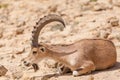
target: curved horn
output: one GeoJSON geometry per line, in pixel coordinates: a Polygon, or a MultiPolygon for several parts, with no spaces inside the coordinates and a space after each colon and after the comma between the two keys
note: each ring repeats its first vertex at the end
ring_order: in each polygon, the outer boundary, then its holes
{"type": "Polygon", "coordinates": [[[54,14],[50,14],[46,16],[45,15],[42,19],[41,17],[40,20],[36,23],[36,27],[35,25],[34,28],[32,32],[32,46],[37,47],[38,45],[38,40],[39,34],[43,27],[47,24],[54,21],[57,21],[63,24],[64,28],[65,26],[65,24],[63,20],[60,16],[54,14]]]}

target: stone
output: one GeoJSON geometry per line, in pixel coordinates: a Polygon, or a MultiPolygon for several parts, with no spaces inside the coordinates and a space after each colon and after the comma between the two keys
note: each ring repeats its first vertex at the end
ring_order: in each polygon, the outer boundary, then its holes
{"type": "Polygon", "coordinates": [[[109,23],[114,27],[115,26],[119,26],[119,19],[116,17],[111,17],[109,18],[108,19],[108,23],[109,23]]]}
{"type": "Polygon", "coordinates": [[[16,32],[17,36],[19,34],[23,34],[24,30],[23,28],[17,28],[16,32]]]}
{"type": "Polygon", "coordinates": [[[4,29],[0,28],[0,38],[4,37],[3,36],[3,30],[4,29]]]}
{"type": "Polygon", "coordinates": [[[112,1],[113,5],[120,7],[120,0],[112,0],[111,3],[112,1]]]}
{"type": "Polygon", "coordinates": [[[25,50],[25,48],[16,48],[15,50],[15,54],[22,54],[25,50]]]}
{"type": "Polygon", "coordinates": [[[16,69],[16,71],[12,73],[12,78],[14,79],[18,79],[22,78],[23,74],[23,72],[21,71],[17,71],[16,69]]]}
{"type": "Polygon", "coordinates": [[[94,78],[91,74],[91,77],[90,75],[88,80],[94,80],[94,78]]]}
{"type": "Polygon", "coordinates": [[[6,74],[8,70],[2,65],[0,65],[0,76],[4,76],[6,74]]]}

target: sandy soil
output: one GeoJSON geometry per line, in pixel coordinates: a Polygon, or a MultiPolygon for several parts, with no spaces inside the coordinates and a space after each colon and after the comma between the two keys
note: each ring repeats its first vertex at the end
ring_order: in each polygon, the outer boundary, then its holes
{"type": "Polygon", "coordinates": [[[0,0],[0,64],[7,68],[9,70],[8,71],[5,76],[0,76],[0,80],[120,80],[120,24],[120,1],[118,0],[0,0]],[[30,50],[30,44],[31,32],[35,24],[39,19],[39,18],[51,13],[53,13],[61,15],[63,19],[64,19],[66,24],[66,28],[62,31],[60,31],[60,26],[62,25],[55,24],[57,25],[52,25],[52,27],[46,27],[41,34],[40,37],[41,42],[43,42],[53,44],[67,44],[72,43],[81,39],[90,38],[103,38],[108,39],[113,41],[117,49],[117,61],[118,61],[114,67],[106,70],[93,72],[90,74],[83,75],[78,77],[73,77],[72,75],[68,74],[59,76],[55,76],[51,77],[44,75],[52,74],[56,72],[55,64],[56,62],[52,60],[46,59],[39,63],[40,70],[36,72],[31,68],[28,68],[23,65],[21,60],[29,54],[30,50]]]}

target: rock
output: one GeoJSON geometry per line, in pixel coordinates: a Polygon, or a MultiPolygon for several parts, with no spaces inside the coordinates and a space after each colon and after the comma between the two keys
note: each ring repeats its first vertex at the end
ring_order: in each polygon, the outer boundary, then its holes
{"type": "Polygon", "coordinates": [[[56,12],[57,10],[57,5],[53,5],[48,7],[51,13],[52,12],[56,12]]]}
{"type": "Polygon", "coordinates": [[[13,72],[12,75],[13,79],[18,79],[22,78],[23,74],[23,72],[21,71],[15,71],[17,72],[13,72]]]}
{"type": "Polygon", "coordinates": [[[23,28],[17,28],[16,33],[17,35],[22,34],[23,34],[24,30],[23,28]]]}
{"type": "Polygon", "coordinates": [[[88,80],[94,80],[94,77],[91,75],[88,80]]]}
{"type": "Polygon", "coordinates": [[[0,44],[0,48],[4,46],[6,45],[2,43],[0,43],[0,44]]]}
{"type": "Polygon", "coordinates": [[[112,9],[112,6],[104,4],[105,3],[96,3],[95,5],[94,3],[93,10],[96,11],[100,11],[108,9],[112,9]]]}
{"type": "Polygon", "coordinates": [[[11,57],[11,59],[15,59],[15,56],[13,54],[9,57],[11,57]]]}
{"type": "MultiPolygon", "coordinates": [[[[118,43],[115,43],[115,46],[120,48],[120,42],[116,42],[118,43]]],[[[119,70],[119,72],[120,72],[120,71],[119,70]]]]}
{"type": "Polygon", "coordinates": [[[97,2],[97,0],[90,0],[90,2],[97,2]]]}
{"type": "Polygon", "coordinates": [[[25,50],[25,48],[16,48],[15,53],[16,54],[22,54],[25,50]]]}
{"type": "Polygon", "coordinates": [[[25,72],[20,80],[35,80],[34,76],[31,76],[31,74],[26,73],[25,72]]]}
{"type": "Polygon", "coordinates": [[[22,67],[21,69],[20,67],[16,65],[12,65],[10,66],[9,67],[9,72],[6,74],[9,75],[12,79],[13,80],[20,80],[21,77],[22,79],[23,73],[22,67]]]}
{"type": "Polygon", "coordinates": [[[6,74],[8,70],[2,65],[0,65],[0,76],[4,76],[6,74]]]}
{"type": "Polygon", "coordinates": [[[8,4],[0,4],[0,8],[7,8],[8,6],[8,4]]]}
{"type": "Polygon", "coordinates": [[[59,24],[55,24],[57,25],[52,26],[51,31],[55,31],[58,30],[63,31],[64,28],[63,25],[59,24]]]}
{"type": "Polygon", "coordinates": [[[0,38],[4,37],[3,36],[3,30],[4,29],[0,28],[0,38]]]}
{"type": "Polygon", "coordinates": [[[19,21],[16,27],[18,27],[18,28],[27,24],[26,23],[25,21],[19,21]]]}
{"type": "Polygon", "coordinates": [[[107,39],[110,34],[111,33],[109,33],[106,31],[102,31],[104,30],[100,31],[100,38],[107,39]]]}
{"type": "Polygon", "coordinates": [[[111,3],[112,1],[113,5],[120,7],[120,0],[112,0],[111,3]]]}
{"type": "Polygon", "coordinates": [[[56,61],[52,60],[45,60],[44,65],[45,68],[47,66],[49,68],[55,68],[56,66],[56,61]]]}
{"type": "Polygon", "coordinates": [[[110,23],[113,27],[115,26],[119,26],[119,19],[118,18],[114,16],[115,17],[111,17],[107,19],[109,20],[106,22],[110,23]]]}

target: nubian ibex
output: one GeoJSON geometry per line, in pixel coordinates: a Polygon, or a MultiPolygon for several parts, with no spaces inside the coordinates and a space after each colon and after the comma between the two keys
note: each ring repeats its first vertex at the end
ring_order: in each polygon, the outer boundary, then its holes
{"type": "Polygon", "coordinates": [[[66,45],[68,44],[49,45],[44,43],[38,43],[38,37],[40,33],[40,32],[45,25],[51,22],[58,21],[56,22],[60,22],[65,28],[65,24],[63,20],[60,16],[54,14],[50,14],[50,15],[44,17],[39,20],[36,24],[36,26],[34,26],[34,30],[32,32],[32,38],[31,51],[29,55],[24,59],[24,63],[26,66],[30,66],[32,65],[37,71],[38,67],[36,64],[41,60],[45,58],[49,58],[53,59],[67,67],[71,70],[73,75],[76,76],[80,75],[96,70],[100,70],[108,68],[112,66],[116,63],[116,49],[114,45],[111,41],[103,39],[83,39],[74,43],[70,44],[66,45]]]}

